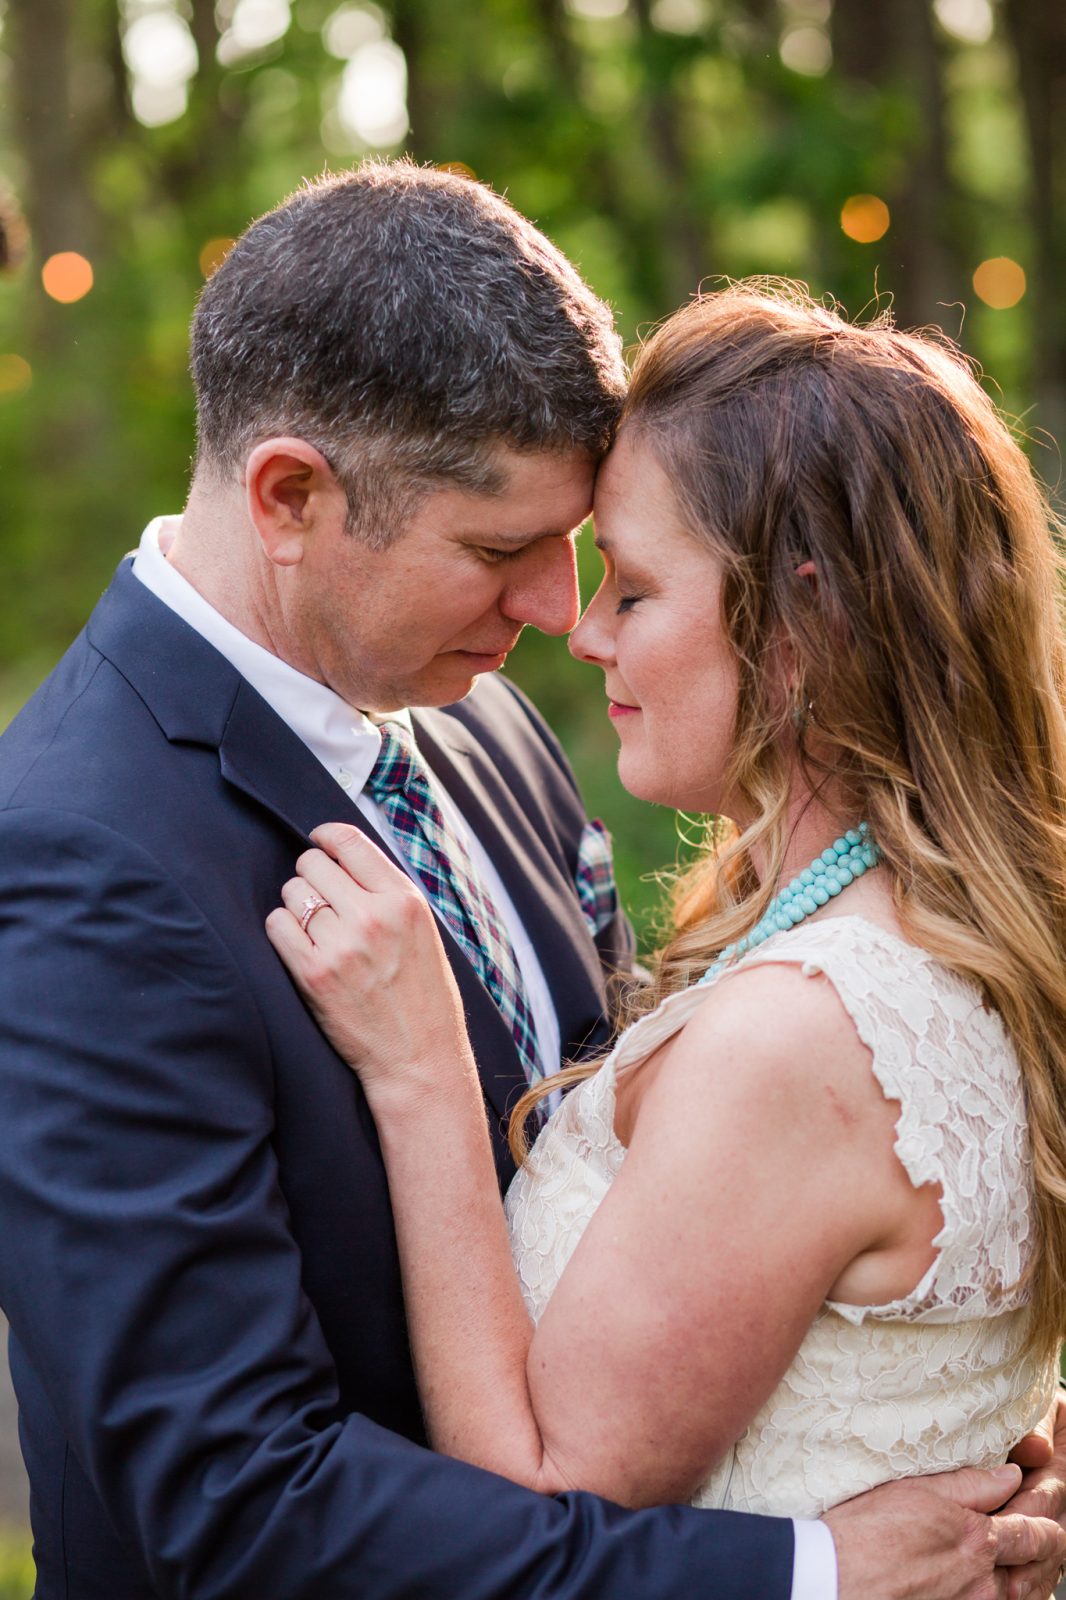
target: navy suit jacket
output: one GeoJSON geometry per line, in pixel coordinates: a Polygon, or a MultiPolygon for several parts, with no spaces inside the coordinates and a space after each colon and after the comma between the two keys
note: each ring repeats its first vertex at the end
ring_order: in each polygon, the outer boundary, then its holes
{"type": "MultiPolygon", "coordinates": [[[[426,1450],[410,1359],[387,1187],[373,1123],[357,1082],[315,1027],[266,939],[262,925],[314,824],[341,819],[368,826],[321,765],[226,660],[142,586],[125,564],[66,657],[0,741],[0,1298],[8,1318],[38,1567],[37,1600],[533,1600],[608,1600],[640,1594],[662,1600],[789,1600],[793,1538],[789,1522],[677,1508],[628,1513],[586,1494],[546,1498],[426,1450]]],[[[596,950],[572,888],[584,812],[564,758],[541,721],[513,687],[493,677],[456,707],[416,713],[418,745],[492,855],[535,944],[557,1009],[565,1052],[601,1040],[602,956],[626,958],[625,923],[618,919],[596,950]]],[[[460,951],[450,949],[492,1113],[501,1181],[511,1172],[500,1125],[523,1074],[509,1032],[460,951]]]]}

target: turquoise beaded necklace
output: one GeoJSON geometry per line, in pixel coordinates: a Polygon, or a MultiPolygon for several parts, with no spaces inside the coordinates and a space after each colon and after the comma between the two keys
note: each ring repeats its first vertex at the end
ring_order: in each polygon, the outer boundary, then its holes
{"type": "Polygon", "coordinates": [[[776,896],[751,932],[723,949],[698,982],[702,984],[710,981],[735,959],[755,948],[777,932],[787,930],[803,921],[868,870],[877,867],[883,856],[870,837],[868,825],[864,822],[855,829],[850,829],[824,850],[776,896]]]}

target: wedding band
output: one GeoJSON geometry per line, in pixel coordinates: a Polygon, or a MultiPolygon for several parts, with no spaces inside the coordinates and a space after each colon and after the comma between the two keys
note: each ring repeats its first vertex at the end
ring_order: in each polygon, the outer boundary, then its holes
{"type": "Polygon", "coordinates": [[[317,911],[329,907],[329,902],[317,895],[313,894],[304,901],[299,919],[299,924],[302,932],[306,933],[310,922],[317,911]]]}

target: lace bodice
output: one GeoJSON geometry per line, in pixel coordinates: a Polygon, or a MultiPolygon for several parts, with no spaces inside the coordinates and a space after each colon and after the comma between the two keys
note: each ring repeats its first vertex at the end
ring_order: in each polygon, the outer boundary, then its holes
{"type": "MultiPolygon", "coordinates": [[[[934,1242],[938,1254],[922,1279],[906,1297],[874,1307],[826,1301],[779,1385],[696,1495],[695,1504],[807,1517],[890,1478],[996,1463],[1047,1409],[1056,1380],[1052,1364],[1021,1355],[1027,1314],[1017,1283],[1030,1252],[1030,1172],[1024,1096],[1017,1059],[999,1017],[985,1008],[977,990],[924,952],[861,918],[840,916],[778,934],[712,981],[722,983],[743,967],[786,961],[830,980],[872,1056],[873,1071],[886,1097],[900,1102],[895,1152],[913,1184],[939,1183],[943,1225],[934,1242]]],[[[625,1032],[600,1071],[577,1086],[552,1115],[506,1197],[513,1252],[530,1316],[538,1320],[584,1230],[627,1154],[613,1132],[616,1081],[682,1027],[706,996],[706,986],[675,994],[625,1032]]]]}

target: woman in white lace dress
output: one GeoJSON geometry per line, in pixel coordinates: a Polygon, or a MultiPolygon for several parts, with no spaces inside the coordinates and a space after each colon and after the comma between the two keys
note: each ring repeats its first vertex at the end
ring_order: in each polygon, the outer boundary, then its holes
{"type": "Polygon", "coordinates": [[[674,895],[672,932],[607,1061],[569,1074],[580,1080],[542,1128],[501,1210],[461,1008],[425,900],[358,832],[323,828],[267,926],[325,1028],[361,1076],[378,1125],[394,1201],[413,1345],[428,1424],[436,1446],[543,1490],[586,1487],[632,1505],[678,1500],[808,1517],[886,1479],[999,1461],[1048,1408],[1066,1298],[1066,721],[1049,514],[1022,456],[964,364],[941,345],[879,325],[857,329],[796,292],[738,286],[678,312],[641,352],[619,435],[597,483],[595,522],[606,575],[572,640],[573,653],[603,669],[625,787],[649,801],[726,818],[674,895]],[[330,902],[301,932],[294,914],[312,891],[330,902]]]}

